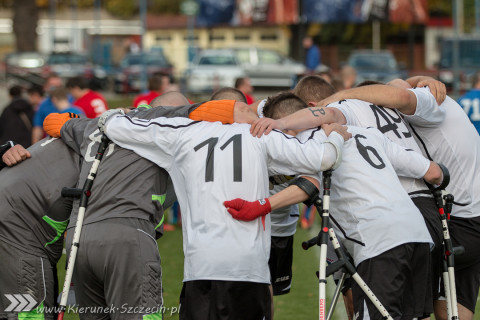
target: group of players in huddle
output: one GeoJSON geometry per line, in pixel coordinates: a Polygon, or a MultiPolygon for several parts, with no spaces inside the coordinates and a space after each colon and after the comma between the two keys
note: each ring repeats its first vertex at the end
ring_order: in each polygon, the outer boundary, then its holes
{"type": "MultiPolygon", "coordinates": [[[[445,172],[439,164],[448,168],[451,180],[447,189],[455,198],[449,225],[453,245],[465,247],[465,254],[456,258],[455,275],[460,320],[473,318],[480,282],[480,182],[475,176],[480,168],[480,137],[460,106],[446,94],[444,85],[430,78],[417,77],[384,84],[366,83],[356,88],[337,92],[319,76],[305,76],[294,89],[247,106],[243,93],[232,88],[219,89],[206,103],[190,104],[181,93],[168,92],[139,109],[110,109],[98,119],[79,118],[72,114],[51,114],[45,119],[44,128],[49,136],[26,150],[12,143],[2,146],[2,168],[0,178],[0,318],[35,316],[51,320],[56,312],[43,312],[55,304],[55,266],[61,255],[65,230],[67,254],[70,247],[80,205],[78,199],[60,197],[62,187],[83,187],[103,135],[111,140],[95,177],[83,225],[74,272],[75,293],[79,307],[88,307],[80,319],[162,319],[162,289],[160,259],[156,241],[163,233],[163,211],[178,199],[182,212],[184,280],[180,301],[180,319],[273,319],[272,295],[288,294],[292,279],[292,244],[298,218],[298,202],[312,203],[318,196],[323,171],[333,169],[330,206],[330,214],[338,221],[337,235],[351,256],[358,272],[394,319],[424,319],[434,312],[436,319],[447,319],[440,276],[442,261],[442,225],[434,199],[425,182],[435,186],[442,183],[445,172]],[[4,311],[9,303],[4,294],[31,294],[39,304],[36,309],[13,314],[4,311]],[[119,312],[133,306],[136,313],[119,312]],[[297,176],[286,183],[286,176],[297,176]]],[[[356,283],[345,284],[343,291],[349,316],[358,319],[384,319],[356,283]]]]}

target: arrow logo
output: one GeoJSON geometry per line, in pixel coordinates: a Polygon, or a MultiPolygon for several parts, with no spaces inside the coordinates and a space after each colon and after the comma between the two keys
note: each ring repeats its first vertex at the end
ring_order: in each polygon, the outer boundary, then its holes
{"type": "Polygon", "coordinates": [[[10,301],[10,305],[6,308],[5,307],[5,312],[22,312],[26,311],[27,312],[32,310],[33,308],[37,303],[30,294],[5,294],[5,297],[10,301]]]}
{"type": "Polygon", "coordinates": [[[37,305],[37,301],[29,294],[25,294],[24,296],[27,300],[28,301],[28,305],[24,308],[24,311],[30,311],[37,305]]]}

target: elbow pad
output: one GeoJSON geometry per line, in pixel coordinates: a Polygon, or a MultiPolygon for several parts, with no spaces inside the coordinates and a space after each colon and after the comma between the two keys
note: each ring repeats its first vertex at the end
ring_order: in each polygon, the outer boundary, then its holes
{"type": "Polygon", "coordinates": [[[299,177],[290,182],[290,185],[295,185],[301,189],[307,194],[309,198],[303,202],[305,205],[310,206],[315,203],[316,200],[318,196],[319,192],[318,188],[311,182],[309,180],[302,177],[299,177]]]}

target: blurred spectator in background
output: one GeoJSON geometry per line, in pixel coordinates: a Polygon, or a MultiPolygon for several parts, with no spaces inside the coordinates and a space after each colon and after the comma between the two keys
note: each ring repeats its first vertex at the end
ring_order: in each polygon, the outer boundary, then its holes
{"type": "Polygon", "coordinates": [[[356,82],[356,70],[352,67],[347,65],[343,67],[342,66],[340,73],[340,77],[343,83],[344,89],[349,89],[354,87],[356,82]]]}
{"type": "MultiPolygon", "coordinates": [[[[54,105],[51,100],[49,96],[46,97],[40,105],[35,113],[33,121],[32,138],[32,144],[36,143],[44,137],[43,122],[46,116],[51,113],[59,112],[54,105]]],[[[46,80],[44,86],[44,91],[48,93],[55,88],[63,85],[62,79],[56,74],[51,74],[46,80]]],[[[73,98],[69,95],[69,102],[73,102],[73,98]]]]}
{"type": "Polygon", "coordinates": [[[174,91],[180,91],[176,85],[172,84],[171,79],[169,75],[164,73],[157,73],[152,75],[149,79],[148,84],[148,91],[144,93],[138,95],[134,98],[133,105],[135,108],[142,104],[150,104],[152,100],[161,95],[167,92],[174,91]]]}
{"type": "Polygon", "coordinates": [[[55,88],[50,92],[50,97],[52,102],[59,113],[65,113],[69,112],[81,115],[85,113],[79,108],[72,105],[68,98],[68,91],[64,86],[60,86],[55,88]]]}
{"type": "Polygon", "coordinates": [[[10,140],[16,143],[20,144],[26,148],[31,145],[32,123],[34,113],[32,105],[22,97],[22,93],[23,89],[19,86],[15,85],[9,89],[10,103],[5,108],[0,117],[0,145],[5,143],[10,140]]]}
{"type": "Polygon", "coordinates": [[[45,95],[43,87],[38,85],[33,85],[27,90],[28,98],[29,96],[29,101],[32,106],[34,111],[37,111],[40,105],[44,99],[45,95]]]}
{"type": "Polygon", "coordinates": [[[341,78],[342,77],[336,76],[335,76],[330,84],[334,87],[335,91],[340,91],[345,89],[344,84],[344,83],[341,78]]]}
{"type": "Polygon", "coordinates": [[[237,78],[235,82],[235,88],[239,90],[245,95],[247,102],[248,106],[249,105],[255,102],[255,100],[253,96],[252,97],[253,91],[253,87],[252,87],[250,79],[247,77],[240,77],[242,78],[237,78]]]}
{"type": "Polygon", "coordinates": [[[88,118],[95,118],[99,116],[108,109],[107,103],[104,98],[101,94],[96,92],[89,89],[87,80],[82,77],[74,77],[67,80],[66,87],[75,100],[74,99],[73,105],[83,110],[83,111],[88,118]]]}
{"type": "Polygon", "coordinates": [[[327,83],[332,84],[333,80],[333,78],[330,72],[326,71],[322,72],[319,72],[315,75],[317,75],[326,81],[327,83]]]}
{"type": "Polygon", "coordinates": [[[472,82],[472,89],[464,95],[459,98],[458,103],[460,104],[479,133],[480,135],[480,71],[474,75],[472,82]]]}
{"type": "Polygon", "coordinates": [[[306,51],[305,54],[305,64],[307,69],[307,73],[309,73],[314,72],[317,67],[321,64],[321,54],[319,49],[315,44],[314,46],[313,39],[310,37],[305,37],[303,40],[303,46],[306,51]]]}
{"type": "Polygon", "coordinates": [[[133,103],[133,107],[136,108],[142,104],[150,104],[152,100],[159,96],[163,93],[163,88],[166,86],[164,78],[168,78],[168,85],[170,81],[168,75],[158,74],[153,74],[148,80],[148,91],[144,93],[137,95],[134,99],[133,103]]]}

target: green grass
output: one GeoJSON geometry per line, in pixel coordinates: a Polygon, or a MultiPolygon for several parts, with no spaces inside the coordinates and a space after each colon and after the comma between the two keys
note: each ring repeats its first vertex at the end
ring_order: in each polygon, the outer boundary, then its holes
{"type": "MultiPolygon", "coordinates": [[[[319,248],[313,248],[307,251],[301,250],[301,242],[310,238],[317,234],[318,226],[315,231],[308,231],[299,228],[295,236],[293,270],[293,280],[291,292],[285,295],[275,297],[274,299],[276,320],[299,319],[315,319],[318,315],[318,281],[315,275],[315,271],[318,270],[318,260],[319,248]]],[[[183,260],[182,237],[181,228],[168,232],[158,241],[159,251],[161,256],[164,304],[166,308],[164,319],[178,319],[178,313],[170,314],[173,308],[178,308],[183,275],[183,260]]],[[[61,291],[65,274],[64,266],[65,264],[65,256],[64,254],[58,264],[59,276],[59,286],[61,291]]],[[[344,319],[346,318],[343,306],[339,305],[336,309],[336,317],[333,319],[344,319]]],[[[64,319],[78,319],[78,316],[74,314],[67,314],[64,319]]],[[[334,288],[331,283],[328,292],[333,293],[334,288]]]]}
{"type": "MultiPolygon", "coordinates": [[[[312,230],[305,230],[298,227],[294,239],[293,280],[290,294],[274,297],[275,312],[275,320],[308,319],[318,319],[318,280],[315,275],[319,262],[319,247],[315,247],[305,252],[301,247],[301,242],[315,236],[319,231],[318,218],[312,230]]],[[[178,308],[183,275],[183,253],[181,228],[166,233],[158,242],[163,274],[163,293],[165,310],[164,319],[178,319],[178,313],[170,314],[173,308],[178,308]]],[[[343,301],[339,301],[332,320],[342,320],[347,319],[343,301]]],[[[58,263],[60,292],[65,274],[64,266],[65,262],[65,254],[58,263]]],[[[329,276],[327,290],[327,295],[333,295],[335,287],[329,276]]],[[[477,303],[475,319],[480,319],[480,303],[477,303]]],[[[74,314],[67,314],[64,319],[75,320],[79,317],[74,314]]],[[[330,300],[327,298],[327,306],[330,307],[330,300]]]]}
{"type": "Polygon", "coordinates": [[[112,109],[120,107],[131,107],[133,102],[134,96],[124,96],[124,97],[113,99],[109,99],[107,100],[108,106],[111,110],[112,109]]]}

